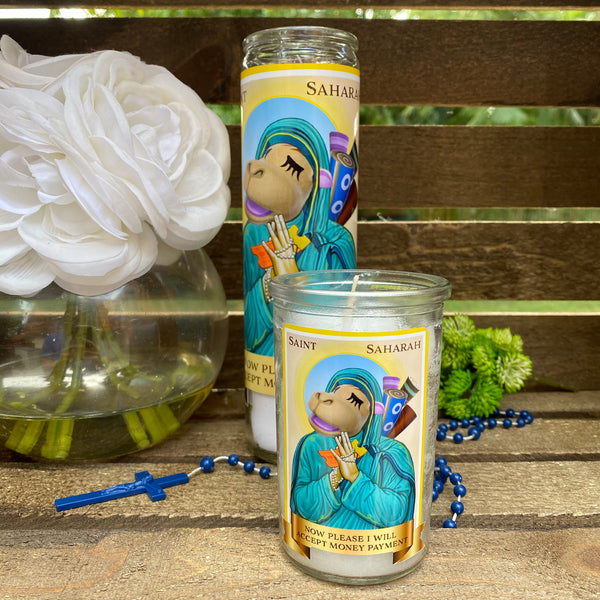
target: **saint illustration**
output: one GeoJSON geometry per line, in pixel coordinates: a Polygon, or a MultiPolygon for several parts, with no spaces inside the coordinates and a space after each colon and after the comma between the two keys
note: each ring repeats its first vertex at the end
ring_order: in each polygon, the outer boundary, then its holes
{"type": "Polygon", "coordinates": [[[263,133],[257,147],[255,159],[247,160],[244,169],[244,208],[247,219],[244,230],[244,277],[246,350],[268,356],[273,356],[272,317],[272,306],[268,288],[270,279],[276,275],[307,270],[350,268],[355,267],[355,247],[352,235],[343,225],[329,217],[332,180],[329,170],[330,156],[326,145],[316,128],[307,121],[296,118],[283,118],[269,125],[263,133]]]}
{"type": "Polygon", "coordinates": [[[382,387],[368,370],[357,368],[348,368],[336,372],[331,378],[324,391],[315,391],[309,399],[309,409],[313,412],[308,419],[314,431],[301,438],[295,450],[292,475],[291,508],[293,513],[310,522],[345,529],[365,529],[393,527],[409,521],[413,518],[415,498],[415,475],[411,454],[404,444],[382,433],[384,414],[376,406],[382,407],[382,387]]]}

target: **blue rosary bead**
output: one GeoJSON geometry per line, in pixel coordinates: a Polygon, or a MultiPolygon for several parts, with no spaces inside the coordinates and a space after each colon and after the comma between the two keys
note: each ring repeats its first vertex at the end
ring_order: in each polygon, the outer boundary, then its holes
{"type": "Polygon", "coordinates": [[[529,424],[533,422],[534,418],[527,410],[524,410],[520,412],[520,417],[521,417],[525,420],[526,424],[529,424]]]}
{"type": "Polygon", "coordinates": [[[452,470],[447,464],[442,466],[439,469],[439,473],[442,479],[447,479],[452,474],[452,470]]]}
{"type": "Polygon", "coordinates": [[[462,482],[462,477],[460,473],[455,472],[451,474],[449,478],[451,483],[454,484],[458,484],[462,482]]]}
{"type": "MultiPolygon", "coordinates": [[[[498,426],[499,422],[496,418],[491,416],[484,420],[481,416],[473,416],[471,419],[463,418],[459,420],[454,418],[449,420],[448,424],[442,423],[438,424],[436,435],[436,440],[440,442],[451,439],[454,443],[459,444],[465,441],[474,441],[478,440],[486,429],[492,429],[498,426]],[[459,427],[467,429],[467,433],[456,431],[459,427]]],[[[501,423],[504,428],[508,429],[515,425],[519,428],[522,428],[534,421],[532,414],[525,410],[518,412],[513,409],[507,409],[505,412],[495,409],[493,414],[497,416],[502,415],[501,423]]]]}
{"type": "Polygon", "coordinates": [[[208,473],[213,471],[214,467],[214,460],[210,457],[206,457],[202,458],[200,462],[200,468],[201,468],[203,472],[208,473]]]}
{"type": "Polygon", "coordinates": [[[256,471],[262,479],[268,479],[273,475],[277,476],[277,473],[272,473],[271,468],[265,465],[259,468],[258,469],[252,460],[248,460],[242,463],[238,455],[236,454],[231,454],[228,456],[220,456],[213,459],[212,457],[206,456],[201,459],[199,468],[192,472],[190,476],[195,474],[198,471],[209,473],[213,471],[217,462],[222,462],[226,461],[230,466],[234,467],[240,465],[246,473],[250,474],[256,471]]]}
{"type": "Polygon", "coordinates": [[[271,473],[271,469],[267,466],[264,466],[260,468],[259,473],[260,477],[264,479],[268,479],[269,478],[271,473]]]}
{"type": "Polygon", "coordinates": [[[468,431],[468,435],[473,437],[473,439],[478,440],[481,435],[481,431],[478,427],[474,426],[475,427],[470,427],[468,431]]]}
{"type": "Polygon", "coordinates": [[[436,465],[434,473],[434,478],[432,494],[432,501],[437,500],[444,489],[444,484],[442,480],[448,479],[452,484],[456,484],[454,487],[454,493],[458,499],[452,502],[451,507],[454,517],[445,521],[443,525],[444,528],[457,528],[456,517],[464,512],[464,505],[460,500],[466,493],[466,488],[462,483],[462,477],[459,473],[455,472],[449,467],[445,458],[441,457],[437,457],[435,461],[436,465]]]}
{"type": "Polygon", "coordinates": [[[456,529],[457,527],[457,525],[455,521],[451,519],[448,519],[444,521],[443,527],[446,528],[456,529]]]}
{"type": "Polygon", "coordinates": [[[453,489],[454,494],[458,497],[464,497],[466,494],[466,488],[464,485],[460,484],[456,485],[453,489]]]}

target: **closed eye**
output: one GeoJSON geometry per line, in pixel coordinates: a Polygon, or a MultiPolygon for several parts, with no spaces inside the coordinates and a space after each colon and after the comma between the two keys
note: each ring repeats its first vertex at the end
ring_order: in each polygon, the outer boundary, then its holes
{"type": "Polygon", "coordinates": [[[291,175],[293,176],[296,175],[298,181],[299,180],[299,176],[305,169],[292,159],[290,155],[287,155],[287,159],[280,167],[287,167],[286,172],[292,171],[291,175]]]}
{"type": "Polygon", "coordinates": [[[353,392],[350,397],[346,399],[350,402],[350,403],[354,405],[358,408],[360,408],[364,402],[364,401],[359,398],[358,398],[353,392]]]}

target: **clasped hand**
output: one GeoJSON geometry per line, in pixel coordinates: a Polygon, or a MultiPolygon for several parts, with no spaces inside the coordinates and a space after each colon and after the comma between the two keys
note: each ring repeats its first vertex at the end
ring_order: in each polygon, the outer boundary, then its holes
{"type": "Polygon", "coordinates": [[[356,462],[356,455],[347,432],[342,432],[341,435],[335,438],[340,453],[340,457],[334,451],[333,455],[338,463],[338,480],[345,479],[351,482],[355,481],[359,474],[359,471],[356,462]]]}

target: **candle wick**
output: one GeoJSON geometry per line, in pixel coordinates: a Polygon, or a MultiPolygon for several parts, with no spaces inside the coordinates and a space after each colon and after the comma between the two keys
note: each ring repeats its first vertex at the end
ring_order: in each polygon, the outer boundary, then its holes
{"type": "Polygon", "coordinates": [[[355,292],[356,290],[360,274],[356,274],[353,279],[352,287],[351,289],[351,293],[355,292]]]}

